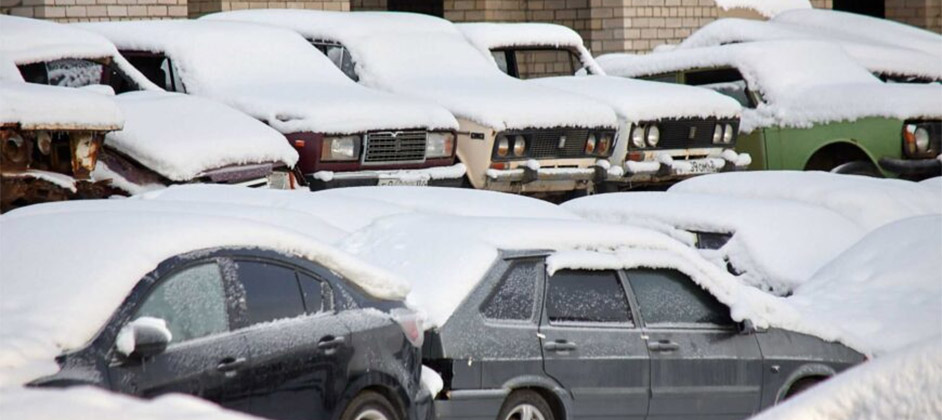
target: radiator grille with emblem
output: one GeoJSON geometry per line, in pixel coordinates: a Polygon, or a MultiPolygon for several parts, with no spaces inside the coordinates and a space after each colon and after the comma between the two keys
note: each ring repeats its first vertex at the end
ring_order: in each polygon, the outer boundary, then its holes
{"type": "Polygon", "coordinates": [[[421,162],[425,160],[427,137],[427,131],[400,131],[396,132],[385,131],[368,133],[365,138],[365,151],[363,159],[363,164],[380,164],[421,162]]]}
{"type": "Polygon", "coordinates": [[[531,140],[529,146],[530,150],[528,154],[530,158],[565,158],[574,157],[578,158],[585,157],[585,148],[589,130],[585,129],[548,129],[546,130],[536,130],[529,132],[531,140]]]}
{"type": "Polygon", "coordinates": [[[697,119],[672,119],[658,122],[657,125],[660,131],[660,140],[657,146],[660,149],[678,149],[702,147],[716,147],[712,141],[716,124],[732,124],[734,128],[734,133],[738,131],[739,122],[735,120],[697,119]]]}

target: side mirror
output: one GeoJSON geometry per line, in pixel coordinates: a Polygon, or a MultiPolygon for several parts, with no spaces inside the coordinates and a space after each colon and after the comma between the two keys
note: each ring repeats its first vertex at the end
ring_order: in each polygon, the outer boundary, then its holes
{"type": "Polygon", "coordinates": [[[758,327],[750,319],[746,319],[739,323],[739,332],[744,335],[753,334],[763,332],[767,329],[758,327]]]}
{"type": "Polygon", "coordinates": [[[162,353],[167,347],[172,339],[172,335],[163,319],[151,317],[141,317],[125,325],[119,333],[116,342],[117,351],[127,357],[146,358],[162,353]]]}

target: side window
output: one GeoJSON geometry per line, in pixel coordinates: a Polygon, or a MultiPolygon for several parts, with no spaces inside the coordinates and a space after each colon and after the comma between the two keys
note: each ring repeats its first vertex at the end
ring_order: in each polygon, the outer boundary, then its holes
{"type": "Polygon", "coordinates": [[[305,314],[304,304],[295,271],[289,268],[265,262],[240,260],[236,262],[238,278],[245,291],[247,325],[250,325],[299,316],[305,314]]]}
{"type": "Polygon", "coordinates": [[[355,63],[347,48],[342,45],[335,42],[315,40],[310,43],[324,54],[347,76],[354,81],[358,81],[358,77],[355,71],[355,63]]]}
{"type": "Polygon", "coordinates": [[[132,65],[152,82],[166,90],[172,92],[185,92],[179,77],[171,60],[162,54],[125,52],[123,54],[132,65]]]}
{"type": "Polygon", "coordinates": [[[582,67],[578,58],[573,52],[567,49],[531,49],[527,50],[515,50],[515,58],[518,78],[523,79],[530,79],[559,76],[572,76],[582,67]]]}
{"type": "Polygon", "coordinates": [[[561,270],[549,278],[545,307],[550,323],[582,322],[593,323],[633,323],[625,290],[615,271],[561,270]]]}
{"type": "Polygon", "coordinates": [[[736,100],[745,108],[754,108],[758,105],[752,93],[748,88],[743,76],[735,68],[724,68],[726,69],[707,70],[690,72],[685,75],[686,85],[697,86],[713,90],[736,100]]]}
{"type": "Polygon", "coordinates": [[[485,318],[501,320],[518,320],[523,321],[532,319],[534,308],[534,295],[536,288],[536,283],[542,276],[542,265],[536,260],[528,260],[524,261],[515,261],[481,307],[481,311],[485,318]]]}
{"type": "Polygon", "coordinates": [[[510,74],[507,56],[507,51],[503,50],[492,50],[491,54],[498,66],[501,71],[506,74],[510,74]]]}
{"type": "Polygon", "coordinates": [[[107,76],[105,65],[96,61],[84,59],[63,58],[42,63],[37,63],[17,66],[26,82],[65,87],[81,87],[104,83],[107,76]]]}
{"type": "Polygon", "coordinates": [[[675,270],[636,269],[627,272],[630,285],[637,299],[641,314],[647,326],[695,325],[708,326],[734,326],[729,313],[729,309],[708,292],[692,281],[687,275],[675,270]]]}
{"type": "Polygon", "coordinates": [[[161,280],[139,308],[132,319],[147,316],[165,320],[172,335],[172,343],[177,343],[209,335],[229,331],[228,315],[226,307],[226,298],[221,273],[216,263],[207,263],[185,269],[161,280]]]}
{"type": "Polygon", "coordinates": [[[329,294],[331,289],[322,281],[303,273],[298,273],[298,279],[303,297],[305,308],[308,314],[314,314],[320,312],[326,311],[331,309],[329,294]]]}

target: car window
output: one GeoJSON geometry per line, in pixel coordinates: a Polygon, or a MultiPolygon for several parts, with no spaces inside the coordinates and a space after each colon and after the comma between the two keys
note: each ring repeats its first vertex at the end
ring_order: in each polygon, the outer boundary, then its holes
{"type": "Polygon", "coordinates": [[[550,322],[555,323],[577,322],[582,323],[632,323],[632,318],[626,294],[616,272],[609,270],[600,271],[578,270],[560,270],[549,278],[545,308],[550,322]]]}
{"type": "Polygon", "coordinates": [[[715,297],[695,283],[686,275],[676,270],[635,269],[627,272],[628,279],[639,306],[640,311],[646,325],[651,326],[690,325],[713,326],[730,326],[735,325],[730,317],[729,308],[718,301],[715,297]]]}
{"type": "Polygon", "coordinates": [[[209,335],[228,331],[228,315],[226,307],[226,298],[221,273],[216,263],[206,263],[179,271],[160,281],[137,311],[132,320],[145,316],[159,318],[165,320],[172,335],[172,343],[177,343],[209,335]]]}
{"type": "Polygon", "coordinates": [[[534,304],[534,295],[536,288],[536,283],[542,276],[542,266],[537,259],[527,261],[515,261],[481,307],[482,314],[487,318],[501,320],[529,320],[533,318],[534,304]]]}
{"type": "Polygon", "coordinates": [[[329,290],[322,281],[303,273],[298,273],[298,279],[302,293],[305,307],[307,313],[312,314],[325,311],[331,309],[327,295],[329,290]]]}
{"type": "Polygon", "coordinates": [[[355,71],[355,63],[347,48],[340,44],[335,42],[315,40],[310,42],[324,54],[346,75],[354,81],[358,81],[358,77],[355,71]]]}
{"type": "Polygon", "coordinates": [[[236,262],[238,278],[244,289],[246,307],[247,325],[250,325],[299,316],[305,314],[304,304],[295,271],[290,268],[266,262],[241,260],[236,262]]]}
{"type": "Polygon", "coordinates": [[[713,90],[736,100],[745,108],[755,108],[757,104],[753,98],[745,80],[738,70],[731,68],[718,69],[690,72],[685,75],[686,85],[697,86],[713,90]]]}
{"type": "Polygon", "coordinates": [[[64,87],[81,87],[98,84],[105,84],[105,65],[96,61],[84,59],[65,58],[44,62],[18,66],[21,74],[26,82],[64,87]]]}
{"type": "Polygon", "coordinates": [[[492,56],[501,71],[506,74],[509,74],[509,70],[507,56],[507,51],[503,50],[496,50],[491,52],[492,56]]]}
{"type": "Polygon", "coordinates": [[[179,78],[179,75],[175,68],[171,59],[161,54],[149,53],[140,53],[124,52],[123,54],[128,61],[139,71],[147,77],[150,81],[168,91],[173,92],[186,92],[179,78]]]}
{"type": "Polygon", "coordinates": [[[566,49],[547,48],[543,49],[536,48],[532,49],[494,50],[492,54],[504,53],[509,50],[511,54],[505,54],[504,61],[511,59],[513,63],[505,63],[503,71],[520,79],[530,79],[560,76],[573,76],[582,66],[578,57],[574,52],[566,49]]]}

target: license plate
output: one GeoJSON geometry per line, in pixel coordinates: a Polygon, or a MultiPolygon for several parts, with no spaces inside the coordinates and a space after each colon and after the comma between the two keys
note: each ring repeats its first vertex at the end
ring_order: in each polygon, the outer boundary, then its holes
{"type": "Polygon", "coordinates": [[[406,180],[394,178],[390,178],[386,179],[381,178],[378,182],[378,186],[428,186],[428,179],[410,179],[406,180]]]}
{"type": "Polygon", "coordinates": [[[705,161],[690,161],[686,162],[690,165],[690,170],[685,172],[692,174],[697,174],[714,172],[713,165],[709,161],[703,160],[705,161]]]}

